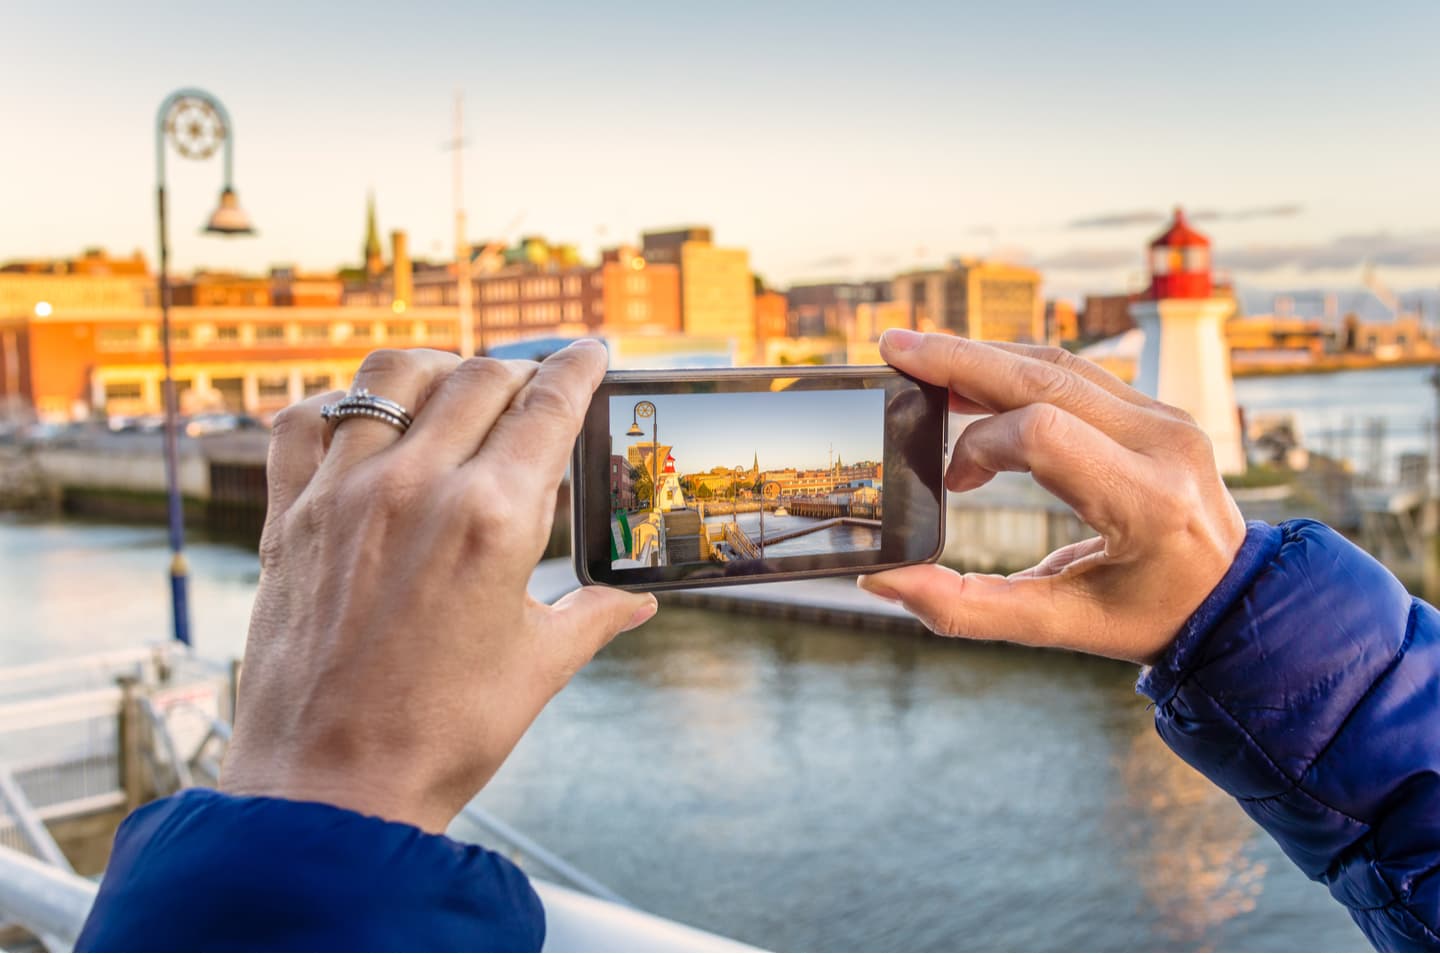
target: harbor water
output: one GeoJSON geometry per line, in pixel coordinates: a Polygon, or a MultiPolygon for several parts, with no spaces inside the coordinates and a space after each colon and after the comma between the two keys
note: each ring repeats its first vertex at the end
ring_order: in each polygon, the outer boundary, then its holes
{"type": "Polygon", "coordinates": [[[1235,381],[1237,402],[1249,417],[1276,412],[1293,412],[1305,447],[1350,462],[1363,473],[1378,468],[1382,476],[1394,478],[1394,464],[1401,454],[1433,454],[1437,401],[1435,387],[1430,383],[1431,367],[1411,367],[1318,374],[1244,378],[1235,381]],[[1380,422],[1378,447],[1373,439],[1376,420],[1380,422]],[[1379,461],[1369,459],[1377,452],[1379,461]]]}
{"type": "MultiPolygon", "coordinates": [[[[859,525],[840,524],[766,545],[766,556],[771,557],[808,555],[880,549],[880,534],[878,529],[859,525]]],[[[806,527],[829,522],[825,519],[790,515],[780,516],[767,512],[764,518],[764,535],[766,539],[806,527]]],[[[737,515],[726,514],[706,516],[706,525],[717,525],[735,521],[753,542],[761,540],[761,521],[759,512],[743,512],[737,515]]]]}
{"type": "MultiPolygon", "coordinates": [[[[648,910],[774,949],[1363,950],[1365,941],[1323,887],[1308,882],[1235,805],[1167,751],[1155,733],[1131,666],[1073,656],[903,634],[886,634],[665,607],[653,622],[618,639],[549,706],[479,802],[648,910]]],[[[72,523],[0,523],[0,664],[139,645],[169,630],[164,530],[72,523]]],[[[190,546],[197,651],[223,660],[241,652],[259,568],[253,552],[200,542],[190,546]]]]}

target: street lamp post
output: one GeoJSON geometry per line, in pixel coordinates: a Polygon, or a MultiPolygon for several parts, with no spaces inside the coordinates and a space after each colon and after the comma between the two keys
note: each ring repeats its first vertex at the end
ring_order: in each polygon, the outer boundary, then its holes
{"type": "Polygon", "coordinates": [[[164,379],[163,392],[165,411],[164,441],[169,540],[172,557],[170,567],[173,637],[188,646],[191,642],[187,593],[187,565],[183,551],[184,537],[183,512],[178,470],[178,401],[173,378],[170,309],[171,292],[168,277],[168,240],[165,162],[167,137],[182,158],[206,160],[224,145],[224,182],[218,205],[203,231],[225,235],[254,234],[250,220],[239,206],[232,183],[233,159],[233,131],[228,114],[216,97],[197,89],[180,89],[165,99],[159,109],[156,128],[157,206],[159,252],[159,288],[164,379]]]}
{"type": "Polygon", "coordinates": [[[659,470],[660,462],[658,456],[658,413],[655,405],[648,401],[640,401],[635,404],[632,415],[632,426],[627,432],[627,436],[644,437],[643,432],[639,424],[639,418],[643,417],[650,418],[652,422],[651,509],[652,513],[658,509],[657,498],[659,470]]]}

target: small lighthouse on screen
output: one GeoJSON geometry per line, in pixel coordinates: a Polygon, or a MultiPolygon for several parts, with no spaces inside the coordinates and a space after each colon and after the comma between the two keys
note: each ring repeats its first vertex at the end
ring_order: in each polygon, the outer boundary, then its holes
{"type": "Polygon", "coordinates": [[[1236,311],[1234,299],[1213,294],[1210,240],[1189,226],[1181,209],[1177,208],[1171,225],[1149,245],[1149,263],[1151,278],[1148,294],[1131,304],[1131,314],[1145,335],[1134,386],[1146,394],[1190,413],[1210,438],[1221,474],[1242,474],[1246,466],[1224,323],[1236,311]]]}

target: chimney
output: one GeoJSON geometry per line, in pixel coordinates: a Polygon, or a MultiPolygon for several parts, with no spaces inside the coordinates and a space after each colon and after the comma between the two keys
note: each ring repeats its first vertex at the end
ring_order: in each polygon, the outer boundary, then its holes
{"type": "Polygon", "coordinates": [[[394,230],[391,235],[393,254],[392,279],[393,307],[396,312],[404,311],[408,306],[412,297],[412,265],[408,250],[408,236],[404,230],[394,230]]]}

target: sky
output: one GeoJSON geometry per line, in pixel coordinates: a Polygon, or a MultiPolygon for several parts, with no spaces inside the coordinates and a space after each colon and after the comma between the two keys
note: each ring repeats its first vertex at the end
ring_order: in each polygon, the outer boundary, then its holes
{"type": "Polygon", "coordinates": [[[610,398],[610,416],[613,453],[624,455],[631,443],[649,443],[653,423],[658,423],[658,443],[671,446],[679,474],[705,472],[717,466],[749,468],[757,458],[761,471],[789,468],[817,469],[829,466],[832,451],[842,461],[883,460],[883,421],[885,392],[881,389],[700,394],[628,395],[610,398]],[[640,421],[645,437],[632,437],[625,434],[635,419],[634,405],[646,399],[655,404],[658,412],[651,421],[640,421]]]}
{"type": "Polygon", "coordinates": [[[773,284],[881,276],[965,254],[1040,265],[1050,294],[1118,290],[1140,282],[1143,246],[1177,202],[1196,212],[1215,242],[1218,263],[1243,283],[1277,288],[1354,285],[1367,258],[1394,289],[1440,284],[1440,195],[1432,173],[1440,147],[1440,78],[1425,44],[1440,28],[1440,4],[1425,2],[1004,3],[434,3],[45,3],[7,2],[0,90],[0,259],[72,255],[88,244],[154,255],[154,121],[159,102],[178,86],[199,86],[221,97],[234,120],[237,190],[261,233],[254,239],[200,237],[220,185],[220,163],[170,160],[174,259],[178,267],[329,269],[359,260],[366,190],[375,189],[381,229],[407,228],[416,255],[449,255],[453,231],[449,141],[456,89],[466,101],[465,199],[474,240],[538,233],[592,252],[658,226],[709,223],[719,242],[750,248],[753,268],[773,284]]]}

